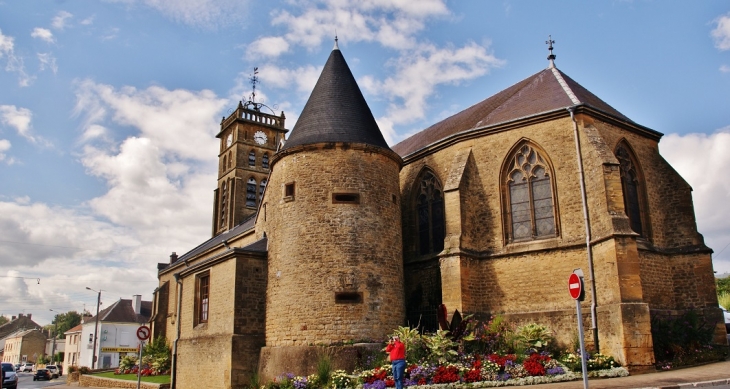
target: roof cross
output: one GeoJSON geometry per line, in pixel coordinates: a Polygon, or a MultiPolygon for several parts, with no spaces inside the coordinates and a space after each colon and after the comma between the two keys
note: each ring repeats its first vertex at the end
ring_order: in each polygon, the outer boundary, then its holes
{"type": "Polygon", "coordinates": [[[548,49],[549,49],[550,54],[547,58],[549,61],[549,67],[551,68],[555,67],[554,62],[556,55],[553,54],[553,43],[555,43],[554,39],[553,41],[550,34],[549,38],[545,43],[549,45],[548,49]]]}

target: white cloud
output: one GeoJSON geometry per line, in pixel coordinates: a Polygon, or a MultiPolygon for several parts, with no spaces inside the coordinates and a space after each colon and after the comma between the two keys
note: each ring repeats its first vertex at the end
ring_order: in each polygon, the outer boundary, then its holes
{"type": "Polygon", "coordinates": [[[716,28],[711,31],[711,35],[714,39],[715,43],[715,47],[721,51],[730,50],[730,13],[719,17],[713,21],[717,24],[716,28]]]}
{"type": "MultiPolygon", "coordinates": [[[[276,10],[272,12],[272,25],[285,27],[287,31],[281,38],[288,43],[287,48],[293,44],[311,48],[319,47],[323,40],[332,40],[336,32],[345,42],[377,42],[386,47],[398,49],[413,48],[417,43],[415,35],[425,29],[425,21],[431,18],[450,14],[442,0],[428,0],[416,2],[401,0],[370,0],[354,2],[344,2],[339,0],[305,1],[299,13],[292,13],[286,10],[276,10]]],[[[268,51],[261,50],[275,37],[263,37],[249,45],[252,53],[271,56],[280,55],[287,51],[280,49],[285,46],[279,40],[274,48],[268,51]]]]}
{"type": "Polygon", "coordinates": [[[34,78],[28,75],[25,71],[23,58],[15,55],[14,48],[14,38],[6,35],[3,35],[0,29],[0,58],[6,57],[7,59],[5,70],[9,72],[17,72],[18,76],[18,82],[21,87],[29,86],[34,78]]]}
{"type": "Polygon", "coordinates": [[[667,160],[693,188],[693,197],[696,217],[699,231],[704,235],[706,244],[716,251],[713,257],[715,269],[721,272],[730,272],[730,250],[726,249],[718,258],[718,252],[730,242],[730,208],[721,205],[730,203],[730,181],[718,177],[727,177],[727,172],[724,167],[730,165],[730,125],[712,134],[694,133],[684,135],[670,134],[664,137],[660,144],[661,153],[667,160]]]}
{"type": "Polygon", "coordinates": [[[724,64],[720,66],[719,70],[723,73],[730,73],[730,66],[724,64]]]}
{"type": "Polygon", "coordinates": [[[40,39],[49,43],[53,43],[55,40],[51,31],[47,29],[37,27],[32,31],[31,36],[31,37],[40,39]]]}
{"type": "Polygon", "coordinates": [[[390,102],[385,117],[378,118],[378,122],[384,126],[383,131],[387,141],[392,144],[397,138],[392,126],[407,124],[425,117],[429,99],[438,85],[455,84],[485,75],[493,68],[502,66],[504,62],[488,52],[487,48],[472,42],[459,48],[439,48],[433,45],[422,45],[418,49],[404,53],[388,65],[394,69],[393,75],[382,81],[377,80],[371,76],[365,76],[359,84],[372,95],[385,96],[390,102]]]}
{"type": "Polygon", "coordinates": [[[85,19],[80,22],[81,25],[89,25],[93,24],[94,18],[95,20],[95,15],[93,15],[85,19]]]}
{"type": "Polygon", "coordinates": [[[158,11],[166,17],[178,22],[192,26],[210,29],[214,29],[218,26],[225,26],[243,20],[248,8],[248,0],[108,0],[112,2],[121,3],[129,5],[142,4],[158,11]]]}
{"type": "Polygon", "coordinates": [[[73,16],[72,14],[66,11],[60,11],[52,20],[51,26],[55,29],[60,30],[62,30],[69,26],[68,25],[67,23],[68,19],[72,18],[73,16]]]}
{"type": "Polygon", "coordinates": [[[13,105],[0,105],[0,122],[16,129],[17,133],[27,139],[35,141],[30,133],[31,127],[30,125],[32,117],[32,112],[26,108],[18,108],[13,105]]]}
{"type": "Polygon", "coordinates": [[[246,56],[250,58],[256,58],[260,56],[267,57],[276,57],[289,50],[289,43],[282,37],[263,37],[253,42],[249,47],[246,56]]]}
{"type": "Polygon", "coordinates": [[[37,55],[40,65],[39,64],[40,71],[44,71],[47,68],[51,70],[55,75],[58,69],[55,57],[50,53],[37,53],[37,55]]]}
{"type": "Polygon", "coordinates": [[[14,162],[13,158],[8,158],[7,153],[8,149],[9,151],[11,147],[11,142],[5,139],[0,139],[0,162],[3,162],[9,164],[13,164],[14,162]]]}

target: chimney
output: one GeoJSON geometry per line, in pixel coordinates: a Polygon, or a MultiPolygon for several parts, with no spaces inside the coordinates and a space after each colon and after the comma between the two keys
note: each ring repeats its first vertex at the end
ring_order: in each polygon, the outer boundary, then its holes
{"type": "Polygon", "coordinates": [[[32,315],[33,314],[27,314],[26,317],[30,320],[32,315]]]}
{"type": "Polygon", "coordinates": [[[11,321],[16,320],[17,317],[13,315],[11,319],[11,321]]]}
{"type": "Polygon", "coordinates": [[[135,313],[135,314],[139,315],[141,312],[141,295],[133,295],[132,302],[132,307],[135,313]]]}
{"type": "Polygon", "coordinates": [[[18,318],[20,318],[24,317],[23,313],[19,313],[18,316],[18,318]]]}
{"type": "Polygon", "coordinates": [[[170,264],[172,264],[177,261],[178,257],[176,253],[177,252],[172,252],[172,254],[170,256],[170,264]]]}

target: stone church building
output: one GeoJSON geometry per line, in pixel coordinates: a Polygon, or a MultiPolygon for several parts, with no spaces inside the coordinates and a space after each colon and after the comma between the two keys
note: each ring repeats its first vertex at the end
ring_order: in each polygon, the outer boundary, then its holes
{"type": "Polygon", "coordinates": [[[155,336],[165,336],[173,349],[175,372],[172,380],[176,388],[196,388],[203,372],[211,388],[242,388],[255,371],[265,380],[286,372],[310,374],[318,347],[339,345],[337,363],[346,363],[349,343],[381,341],[398,326],[408,325],[435,330],[436,306],[484,317],[499,313],[515,324],[538,322],[549,326],[563,345],[569,345],[577,332],[575,305],[568,292],[568,277],[577,267],[584,271],[587,291],[583,306],[586,341],[635,371],[650,367],[654,362],[650,319],[657,315],[678,315],[692,308],[716,324],[716,341],[726,343],[715,291],[711,254],[696,226],[690,187],[657,151],[661,133],[632,121],[555,67],[551,50],[547,68],[393,146],[388,146],[339,48],[335,46],[294,128],[288,133],[283,115],[266,114],[256,102],[242,103],[220,123],[219,177],[213,196],[212,238],[179,257],[174,252],[169,263],[159,264],[159,286],[155,291],[152,324],[155,336]]]}

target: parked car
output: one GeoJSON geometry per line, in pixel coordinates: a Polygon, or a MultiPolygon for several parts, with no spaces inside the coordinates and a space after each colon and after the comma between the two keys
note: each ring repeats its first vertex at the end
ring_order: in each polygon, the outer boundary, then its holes
{"type": "Polygon", "coordinates": [[[58,367],[55,365],[46,365],[45,369],[49,371],[51,374],[52,378],[57,378],[61,375],[60,374],[58,367]]]}
{"type": "Polygon", "coordinates": [[[2,388],[12,389],[16,389],[18,384],[18,377],[14,368],[13,364],[9,363],[2,363],[1,372],[2,370],[2,388]]]}
{"type": "Polygon", "coordinates": [[[37,369],[37,370],[33,377],[33,381],[46,380],[51,380],[52,378],[51,372],[49,370],[41,368],[42,369],[37,369]]]}
{"type": "Polygon", "coordinates": [[[16,364],[15,363],[14,368],[16,372],[20,370],[21,364],[16,364]]]}
{"type": "Polygon", "coordinates": [[[32,372],[33,370],[34,365],[31,363],[23,363],[25,364],[21,364],[19,369],[16,371],[21,372],[32,372]]]}

